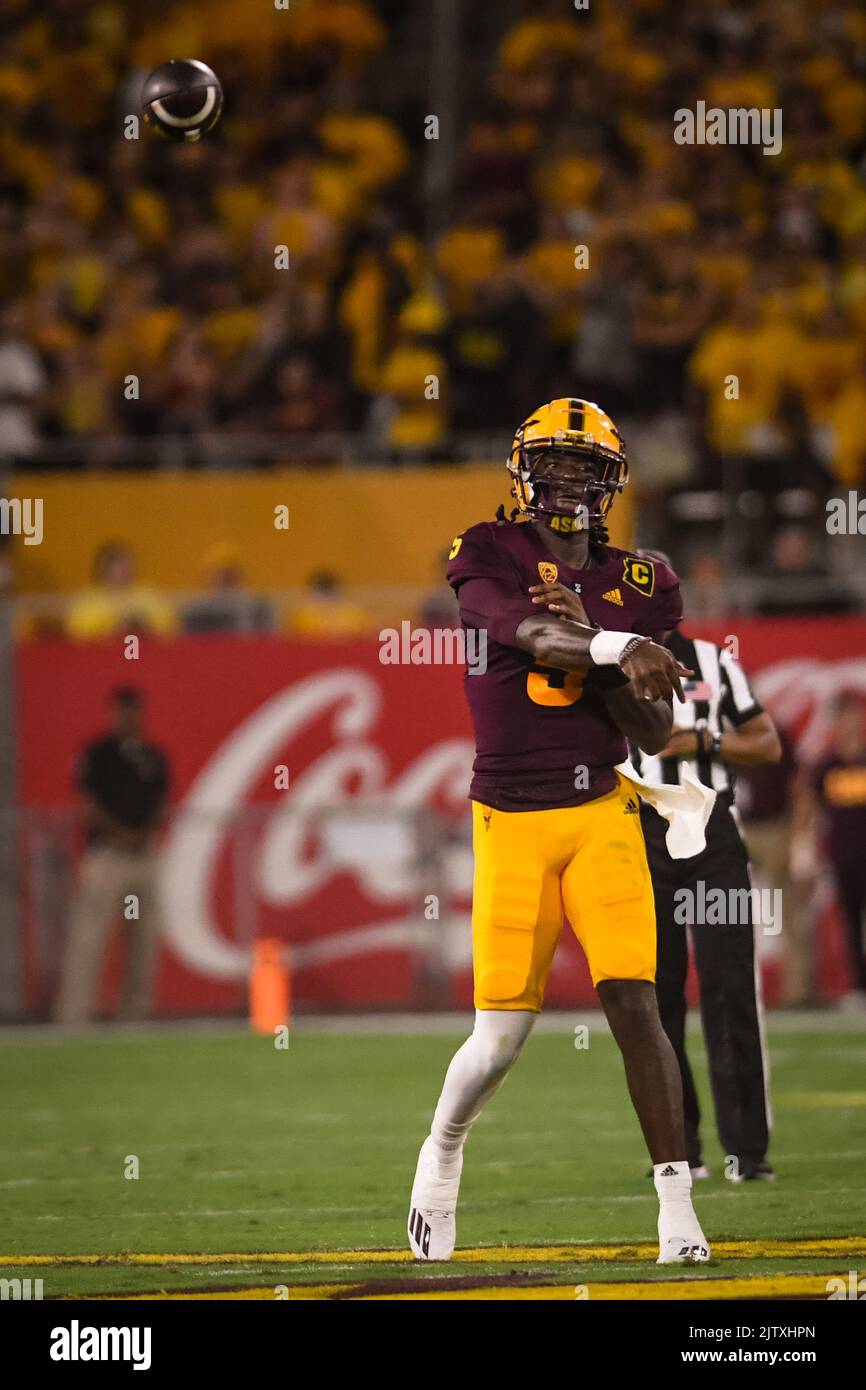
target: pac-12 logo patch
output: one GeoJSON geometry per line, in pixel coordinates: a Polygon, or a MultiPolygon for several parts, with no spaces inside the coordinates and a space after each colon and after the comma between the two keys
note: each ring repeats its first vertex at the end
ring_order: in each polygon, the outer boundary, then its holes
{"type": "Polygon", "coordinates": [[[623,581],[645,596],[651,597],[654,591],[655,573],[653,562],[640,559],[633,556],[626,556],[624,560],[623,581]]]}
{"type": "Polygon", "coordinates": [[[543,561],[538,563],[538,570],[541,580],[547,584],[553,584],[558,578],[558,568],[556,564],[549,562],[543,561]]]}

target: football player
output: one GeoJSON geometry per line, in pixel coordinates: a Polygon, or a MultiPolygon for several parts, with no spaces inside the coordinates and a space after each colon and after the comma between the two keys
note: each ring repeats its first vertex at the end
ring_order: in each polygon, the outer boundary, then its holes
{"type": "Polygon", "coordinates": [[[659,1201],[659,1263],[692,1263],[709,1259],[709,1248],[692,1205],[691,1178],[684,1145],[681,1080],[674,1051],[660,1023],[655,994],[655,914],[635,787],[615,770],[627,756],[626,737],[651,754],[664,748],[671,734],[673,693],[682,699],[681,677],[689,674],[653,636],[676,627],[682,616],[678,582],[671,568],[608,545],[605,517],[628,476],[624,443],[613,423],[597,405],[578,399],[560,399],[543,406],[517,429],[508,465],[517,506],[510,518],[474,525],[453,541],[447,576],[457,595],[463,626],[486,635],[484,671],[467,669],[465,686],[477,740],[472,785],[475,867],[472,920],[476,1018],[473,1032],[451,1061],[428,1137],[421,1148],[410,1202],[409,1241],[417,1259],[448,1260],[455,1246],[458,1192],[465,1140],[483,1105],[494,1095],[519,1053],[539,1012],[564,916],[582,945],[597,993],[623,1057],[628,1089],[650,1153],[659,1201]]]}

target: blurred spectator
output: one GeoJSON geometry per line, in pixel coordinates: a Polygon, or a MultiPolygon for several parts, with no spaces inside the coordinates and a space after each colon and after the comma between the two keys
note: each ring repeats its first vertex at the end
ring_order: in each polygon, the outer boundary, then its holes
{"type": "Polygon", "coordinates": [[[370,617],[362,607],[348,598],[338,577],[330,571],[317,571],[308,578],[306,595],[292,610],[289,616],[289,630],[297,636],[343,638],[367,632],[370,627],[370,617]]]}
{"type": "Polygon", "coordinates": [[[23,303],[11,304],[0,316],[0,463],[7,466],[25,462],[34,454],[38,443],[37,411],[47,384],[47,377],[40,357],[23,335],[25,315],[23,303]]]}
{"type": "Polygon", "coordinates": [[[399,315],[396,340],[384,359],[379,379],[379,393],[371,413],[371,424],[382,440],[386,457],[402,461],[441,457],[445,434],[444,396],[448,367],[437,343],[442,320],[439,304],[431,296],[418,295],[407,301],[399,315]]]}
{"type": "Polygon", "coordinates": [[[741,768],[738,774],[735,805],[743,817],[745,836],[751,865],[772,889],[780,889],[782,896],[782,977],[781,1002],[789,1007],[814,1003],[815,987],[811,922],[799,899],[790,870],[791,848],[791,808],[794,797],[797,768],[792,742],[784,730],[778,729],[783,754],[777,764],[741,768]]]}
{"type": "Polygon", "coordinates": [[[534,405],[539,387],[539,367],[544,338],[540,311],[506,268],[498,237],[491,229],[470,229],[448,241],[450,245],[439,247],[439,261],[449,269],[448,301],[449,313],[446,350],[455,399],[452,416],[454,430],[507,430],[534,405]],[[479,263],[473,269],[475,253],[479,263]]]}
{"type": "Polygon", "coordinates": [[[819,558],[817,541],[808,526],[800,524],[782,526],[772,538],[766,570],[768,582],[756,605],[756,611],[763,616],[799,616],[850,611],[857,606],[841,580],[830,577],[829,572],[819,558]]]}
{"type": "Polygon", "coordinates": [[[792,482],[782,463],[793,441],[782,410],[790,386],[789,374],[799,346],[796,333],[788,322],[767,322],[762,316],[756,285],[751,280],[738,288],[728,313],[705,330],[688,364],[691,381],[689,400],[697,438],[704,441],[710,463],[707,480],[719,483],[719,460],[724,459],[726,472],[736,487],[754,487],[773,492],[792,482]]]}
{"type": "Polygon", "coordinates": [[[802,786],[796,819],[797,835],[808,844],[809,837],[820,831],[833,873],[845,927],[850,966],[851,988],[843,1003],[859,1010],[866,1010],[866,945],[863,940],[866,916],[866,705],[859,695],[845,693],[836,700],[828,753],[809,781],[802,786]]]}
{"type": "Polygon", "coordinates": [[[253,594],[243,587],[243,574],[240,553],[237,547],[229,543],[217,543],[206,552],[203,562],[205,594],[185,607],[182,614],[182,628],[185,633],[200,634],[252,632],[270,631],[273,626],[273,609],[268,601],[253,594]]]}
{"type": "Polygon", "coordinates": [[[263,425],[282,436],[307,436],[339,430],[341,423],[338,391],[334,385],[322,380],[317,373],[312,355],[299,351],[291,353],[277,370],[274,394],[276,399],[262,420],[263,425]]]}
{"type": "Polygon", "coordinates": [[[720,557],[715,551],[701,550],[691,558],[687,575],[683,582],[684,605],[690,621],[722,617],[730,611],[730,603],[725,594],[722,584],[722,569],[720,557]]]}
{"type": "Polygon", "coordinates": [[[80,865],[79,880],[72,907],[55,1015],[57,1023],[76,1024],[90,1021],[95,1015],[110,929],[120,918],[126,939],[124,978],[118,1014],[123,1019],[146,1019],[151,1009],[160,920],[158,900],[156,832],[168,795],[169,769],[164,752],[144,736],[142,698],[134,689],[120,688],[112,696],[113,730],[82,749],[75,782],[84,804],[88,846],[80,865]]]}
{"type": "Polygon", "coordinates": [[[686,366],[695,345],[710,320],[714,299],[712,289],[700,275],[694,247],[689,236],[667,237],[654,249],[649,270],[645,275],[634,318],[634,341],[640,353],[642,395],[656,414],[682,406],[686,366]]]}
{"type": "Polygon", "coordinates": [[[530,13],[510,30],[503,40],[500,52],[500,64],[505,71],[515,78],[532,71],[539,65],[554,62],[562,66],[578,61],[583,54],[585,45],[580,32],[562,13],[562,7],[554,0],[544,0],[535,7],[537,14],[530,13]]]}
{"type": "Polygon", "coordinates": [[[162,635],[175,632],[178,620],[173,609],[155,590],[137,584],[135,555],[130,546],[120,540],[113,540],[104,544],[96,554],[93,570],[95,587],[78,595],[71,603],[66,624],[67,635],[80,640],[91,640],[116,635],[151,633],[162,635]]]}
{"type": "Polygon", "coordinates": [[[827,302],[826,292],[819,297],[815,316],[803,315],[809,335],[809,350],[791,365],[802,395],[803,407],[813,449],[821,449],[824,436],[831,434],[834,420],[838,420],[838,402],[848,383],[860,380],[862,385],[863,344],[840,310],[827,302]]]}
{"type": "Polygon", "coordinates": [[[634,404],[639,378],[639,357],[634,334],[635,309],[639,288],[639,272],[638,254],[630,242],[610,242],[602,253],[600,272],[589,280],[572,354],[572,368],[584,398],[601,402],[614,417],[634,404]]]}
{"type": "Polygon", "coordinates": [[[467,127],[458,173],[458,191],[461,197],[473,200],[484,222],[504,228],[510,242],[525,241],[532,231],[531,203],[528,184],[531,169],[532,141],[509,117],[501,103],[493,101],[481,108],[467,127]]]}
{"type": "MultiPolygon", "coordinates": [[[[380,388],[383,359],[389,345],[394,322],[421,278],[423,255],[419,244],[409,235],[392,235],[386,220],[363,231],[354,241],[355,250],[338,281],[337,316],[349,378],[352,423],[357,427],[364,418],[366,405],[380,388]]],[[[435,318],[427,330],[435,334],[441,326],[441,316],[434,304],[435,318]]],[[[430,311],[429,298],[424,307],[430,311]]]]}

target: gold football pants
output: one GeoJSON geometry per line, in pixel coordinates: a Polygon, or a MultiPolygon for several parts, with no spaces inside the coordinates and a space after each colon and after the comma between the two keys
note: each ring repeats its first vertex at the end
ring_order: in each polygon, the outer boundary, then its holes
{"type": "Polygon", "coordinates": [[[615,790],[578,807],[506,813],[473,802],[473,837],[475,860],[472,925],[476,1009],[539,1010],[565,916],[586,954],[594,986],[604,979],[655,980],[656,948],[654,897],[640,822],[637,791],[620,777],[615,790]]]}

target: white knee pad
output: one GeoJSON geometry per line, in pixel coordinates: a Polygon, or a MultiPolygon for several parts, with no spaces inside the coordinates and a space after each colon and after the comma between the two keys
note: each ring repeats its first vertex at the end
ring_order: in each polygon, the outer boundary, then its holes
{"type": "Polygon", "coordinates": [[[483,1106],[493,1095],[508,1073],[533,1025],[536,1015],[527,1011],[478,1010],[473,1032],[451,1060],[435,1114],[431,1133],[442,1151],[454,1153],[460,1149],[472,1124],[483,1106]]]}
{"type": "Polygon", "coordinates": [[[478,1010],[471,1040],[473,1058],[492,1079],[507,1072],[516,1060],[537,1016],[530,1011],[478,1010]]]}

